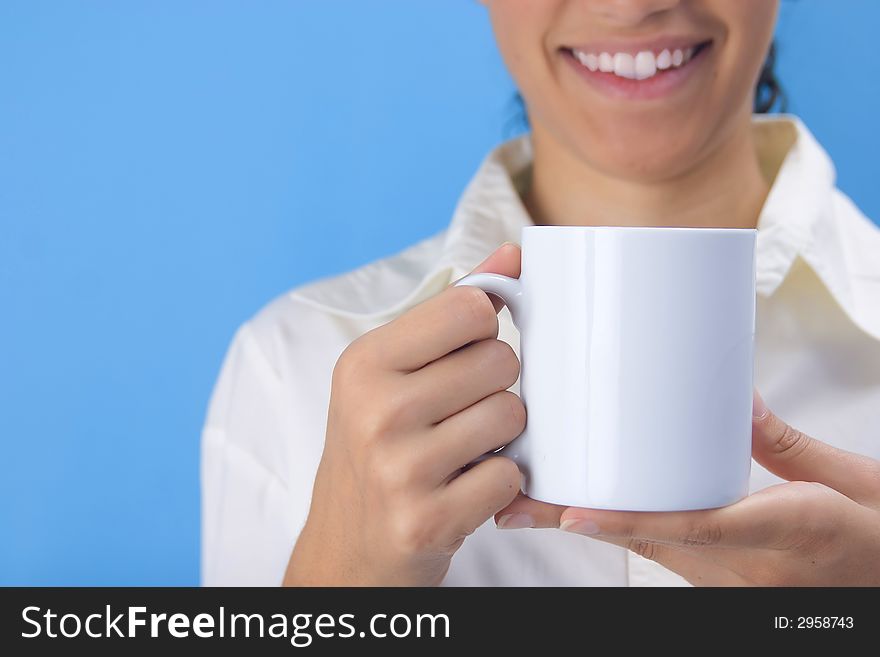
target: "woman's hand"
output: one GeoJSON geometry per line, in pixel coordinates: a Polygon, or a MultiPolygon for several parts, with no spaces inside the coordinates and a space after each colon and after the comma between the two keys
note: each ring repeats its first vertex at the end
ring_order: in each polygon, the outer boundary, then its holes
{"type": "MultiPolygon", "coordinates": [[[[444,577],[452,556],[467,536],[518,495],[522,478],[516,465],[506,457],[491,457],[465,470],[472,460],[509,442],[523,430],[526,412],[519,397],[506,389],[516,382],[520,363],[510,346],[497,339],[499,303],[474,286],[451,287],[386,324],[359,337],[343,353],[334,368],[324,451],[316,477],[309,515],[291,556],[284,583],[290,585],[437,585],[444,577]]],[[[474,270],[518,277],[520,270],[520,250],[514,245],[503,245],[474,270]]]]}
{"type": "Polygon", "coordinates": [[[558,527],[625,547],[667,567],[696,585],[752,585],[817,586],[880,585],[880,461],[831,447],[794,429],[767,410],[761,398],[756,393],[753,423],[753,457],[770,471],[790,481],[756,493],[731,506],[713,510],[663,513],[624,512],[569,508],[542,503],[520,496],[496,518],[518,514],[511,526],[558,527]]]}

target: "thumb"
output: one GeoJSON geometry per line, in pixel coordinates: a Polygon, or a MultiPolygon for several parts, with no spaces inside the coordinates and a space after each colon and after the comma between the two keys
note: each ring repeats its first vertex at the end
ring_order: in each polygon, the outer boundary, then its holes
{"type": "Polygon", "coordinates": [[[790,481],[805,481],[822,483],[859,502],[876,501],[880,492],[880,462],[870,458],[833,447],[792,427],[769,410],[756,389],[753,401],[752,448],[754,459],[771,472],[790,481]]]}
{"type": "MultiPolygon", "coordinates": [[[[521,250],[519,246],[511,242],[505,242],[473,269],[470,273],[495,273],[514,278],[519,278],[521,271],[521,250]]],[[[497,313],[504,304],[493,294],[489,294],[497,313]]],[[[450,287],[459,281],[459,279],[450,284],[450,287]]]]}

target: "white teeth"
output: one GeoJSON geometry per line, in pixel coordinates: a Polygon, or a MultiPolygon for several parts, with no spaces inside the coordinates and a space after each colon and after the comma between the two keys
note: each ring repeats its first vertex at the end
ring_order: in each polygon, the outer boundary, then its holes
{"type": "Polygon", "coordinates": [[[620,77],[631,79],[635,79],[635,64],[633,56],[627,53],[616,53],[614,56],[614,74],[620,77]]]}
{"type": "Polygon", "coordinates": [[[635,75],[636,79],[643,80],[652,77],[656,74],[657,70],[655,55],[649,51],[642,51],[637,54],[634,61],[635,75]]]}
{"type": "Polygon", "coordinates": [[[594,54],[590,53],[584,53],[580,51],[575,51],[575,55],[582,64],[590,70],[594,72],[598,70],[598,56],[594,54]]]}
{"type": "Polygon", "coordinates": [[[635,56],[629,53],[622,52],[614,53],[603,52],[596,54],[575,49],[571,51],[580,64],[592,72],[599,71],[606,73],[612,73],[620,77],[628,79],[641,80],[649,79],[658,73],[673,68],[682,66],[692,59],[696,51],[695,46],[683,49],[664,49],[658,55],[651,51],[641,51],[635,56]]]}
{"type": "Polygon", "coordinates": [[[585,56],[584,61],[584,65],[591,71],[597,71],[599,67],[599,59],[597,55],[590,53],[585,56]]]}
{"type": "Polygon", "coordinates": [[[656,62],[657,68],[661,70],[666,70],[672,66],[672,55],[668,49],[664,49],[657,57],[656,62]]]}
{"type": "Polygon", "coordinates": [[[587,67],[592,71],[597,71],[599,68],[599,57],[596,55],[591,53],[587,55],[586,62],[587,67]]]}

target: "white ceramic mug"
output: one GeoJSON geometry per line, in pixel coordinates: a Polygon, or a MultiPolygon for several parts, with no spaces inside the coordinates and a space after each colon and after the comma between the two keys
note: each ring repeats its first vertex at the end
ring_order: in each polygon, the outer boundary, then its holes
{"type": "Polygon", "coordinates": [[[751,423],[755,310],[755,229],[529,226],[522,230],[522,268],[519,280],[492,273],[469,274],[455,284],[476,286],[503,299],[520,334],[520,393],[528,414],[525,430],[502,451],[516,461],[525,476],[524,492],[534,499],[571,506],[638,511],[663,511],[711,508],[731,504],[748,494],[751,459],[751,423]]]}

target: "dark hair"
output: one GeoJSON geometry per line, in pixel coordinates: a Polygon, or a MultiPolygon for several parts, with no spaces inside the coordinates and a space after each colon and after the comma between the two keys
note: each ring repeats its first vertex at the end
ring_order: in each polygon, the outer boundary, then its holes
{"type": "Polygon", "coordinates": [[[770,47],[758,80],[755,94],[754,107],[754,113],[765,114],[771,111],[778,105],[777,109],[781,112],[787,111],[787,97],[783,90],[775,73],[777,47],[774,40],[770,47]]]}
{"type": "MultiPolygon", "coordinates": [[[[787,112],[788,99],[775,73],[777,48],[775,40],[770,46],[756,85],[753,112],[760,114],[766,114],[776,109],[781,112],[787,112]]],[[[506,132],[513,134],[520,130],[526,130],[530,127],[525,104],[521,95],[517,92],[513,99],[513,110],[512,115],[506,127],[506,132]]]]}

